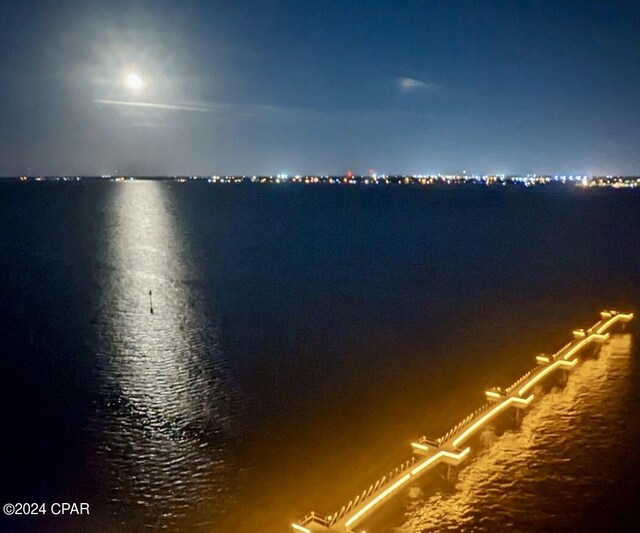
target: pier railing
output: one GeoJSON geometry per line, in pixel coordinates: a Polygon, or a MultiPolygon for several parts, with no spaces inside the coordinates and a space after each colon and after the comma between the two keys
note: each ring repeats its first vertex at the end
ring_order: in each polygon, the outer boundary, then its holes
{"type": "Polygon", "coordinates": [[[360,494],[359,494],[332,516],[330,517],[329,526],[332,526],[342,518],[360,503],[364,501],[377,491],[382,489],[391,482],[390,481],[400,476],[412,468],[416,461],[416,457],[412,456],[411,458],[392,470],[372,484],[360,494]]]}
{"type": "MultiPolygon", "coordinates": [[[[439,437],[436,441],[440,446],[449,441],[455,434],[459,432],[461,428],[467,426],[473,419],[477,418],[495,405],[493,403],[487,402],[468,415],[447,431],[443,436],[439,437]]],[[[426,442],[427,438],[422,436],[419,440],[420,443],[426,442]]]]}

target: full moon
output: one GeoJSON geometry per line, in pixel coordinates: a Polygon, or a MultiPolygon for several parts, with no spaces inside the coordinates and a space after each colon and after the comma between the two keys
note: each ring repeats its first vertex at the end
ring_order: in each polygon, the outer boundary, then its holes
{"type": "Polygon", "coordinates": [[[143,84],[142,78],[136,73],[129,73],[126,78],[126,82],[129,87],[136,90],[141,88],[143,84]]]}

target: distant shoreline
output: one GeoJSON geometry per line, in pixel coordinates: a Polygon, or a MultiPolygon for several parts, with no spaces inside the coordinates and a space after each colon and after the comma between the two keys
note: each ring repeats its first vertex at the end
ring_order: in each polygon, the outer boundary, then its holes
{"type": "Polygon", "coordinates": [[[640,176],[579,176],[563,175],[545,176],[531,175],[526,176],[506,175],[438,175],[415,175],[331,176],[327,175],[289,176],[280,175],[274,176],[219,175],[209,176],[12,176],[0,177],[0,181],[9,182],[67,182],[90,181],[94,182],[107,181],[166,181],[179,183],[196,182],[215,184],[302,184],[379,186],[394,185],[398,186],[415,185],[419,186],[458,185],[503,186],[507,185],[528,187],[535,186],[562,186],[582,189],[598,187],[615,188],[640,188],[640,176]]]}

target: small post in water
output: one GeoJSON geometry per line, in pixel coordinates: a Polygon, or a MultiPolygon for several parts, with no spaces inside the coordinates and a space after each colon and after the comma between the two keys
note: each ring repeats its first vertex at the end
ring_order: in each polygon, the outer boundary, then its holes
{"type": "Polygon", "coordinates": [[[149,290],[149,294],[150,308],[150,313],[153,314],[153,310],[152,295],[152,290],[149,290]]]}

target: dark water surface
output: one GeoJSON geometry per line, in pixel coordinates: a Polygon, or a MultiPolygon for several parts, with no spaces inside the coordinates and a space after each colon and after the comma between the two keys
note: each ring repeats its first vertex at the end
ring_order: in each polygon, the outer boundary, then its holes
{"type": "MultiPolygon", "coordinates": [[[[410,440],[423,434],[437,436],[483,402],[483,387],[508,384],[533,365],[535,353],[553,351],[569,340],[572,328],[592,325],[602,307],[636,311],[640,300],[640,196],[637,192],[463,187],[440,189],[309,186],[217,186],[161,182],[0,183],[0,429],[0,502],[90,502],[90,517],[0,517],[0,531],[142,531],[279,532],[307,511],[333,512],[379,476],[408,457],[410,440]]],[[[637,530],[640,487],[640,399],[635,336],[637,321],[576,370],[565,387],[551,388],[527,415],[521,425],[482,434],[483,447],[452,486],[428,477],[408,490],[367,525],[367,532],[462,531],[637,530]]]]}

